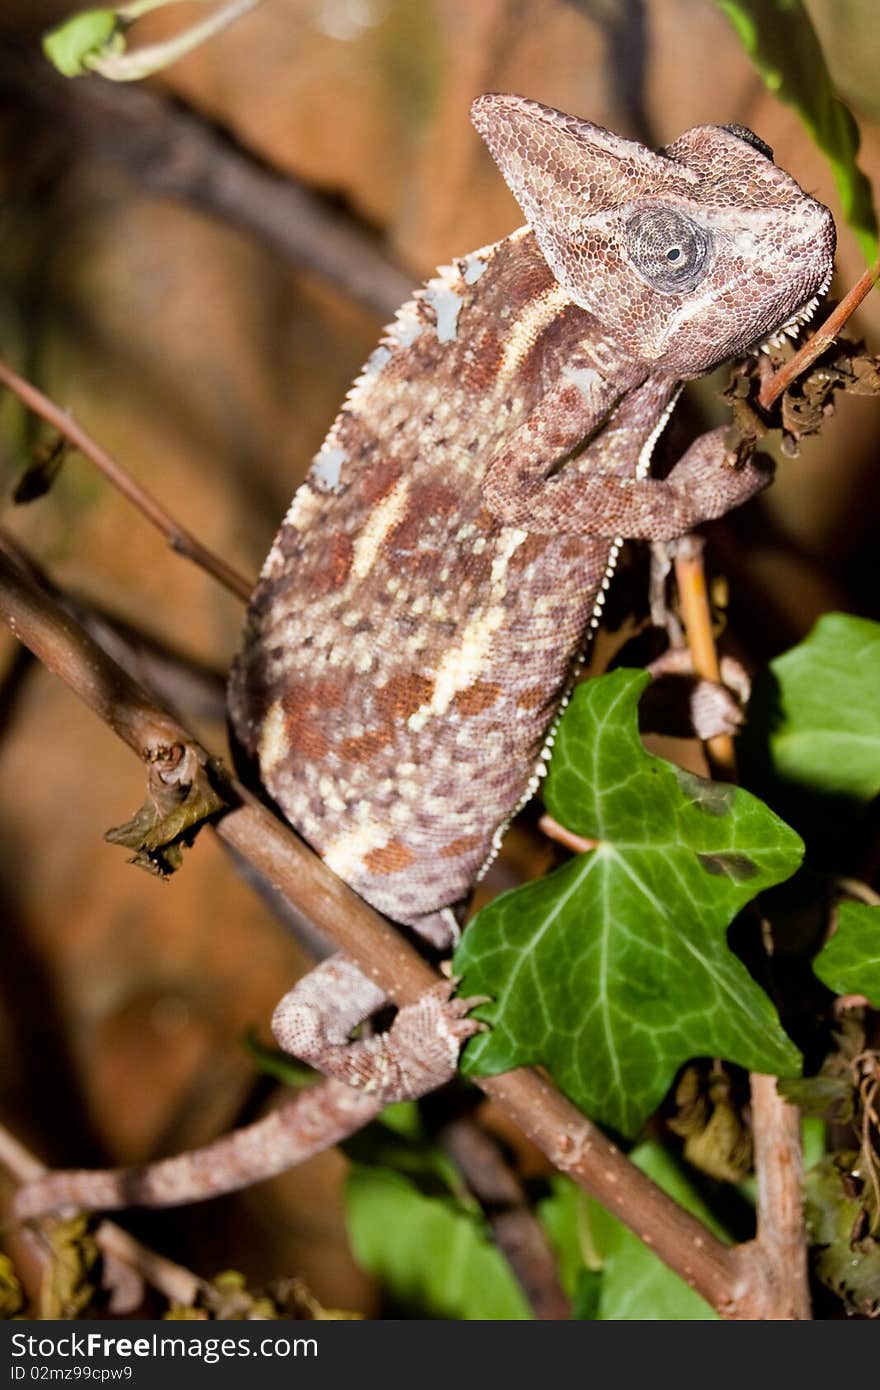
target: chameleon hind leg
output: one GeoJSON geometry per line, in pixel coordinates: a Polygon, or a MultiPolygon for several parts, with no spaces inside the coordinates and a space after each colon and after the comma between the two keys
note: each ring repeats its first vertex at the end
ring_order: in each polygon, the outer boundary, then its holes
{"type": "MultiPolygon", "coordinates": [[[[744,720],[744,708],[749,698],[751,684],[747,673],[739,662],[728,656],[721,657],[721,683],[696,676],[692,653],[688,647],[671,648],[649,663],[647,669],[655,681],[661,682],[668,677],[688,677],[690,684],[687,703],[688,727],[681,732],[705,741],[720,735],[737,735],[744,720]]],[[[651,713],[653,704],[655,711],[665,709],[665,703],[646,695],[643,710],[647,727],[665,732],[675,732],[665,727],[662,714],[651,713]]]]}
{"type": "Polygon", "coordinates": [[[345,956],[334,955],[307,974],[284,996],[273,1014],[272,1031],[281,1048],[324,1073],[386,1103],[420,1097],[448,1081],[455,1074],[461,1043],[484,1027],[466,1015],[479,1000],[452,998],[453,982],[445,981],[427,990],[415,1003],[400,1009],[388,1031],[351,1041],[350,1034],[388,1002],[382,990],[345,956]]]}

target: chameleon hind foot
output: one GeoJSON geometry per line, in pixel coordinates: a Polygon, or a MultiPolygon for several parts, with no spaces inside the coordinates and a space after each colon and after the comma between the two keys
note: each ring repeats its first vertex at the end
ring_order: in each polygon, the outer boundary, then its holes
{"type": "Polygon", "coordinates": [[[446,980],[427,990],[415,1003],[400,1009],[388,1031],[351,1041],[350,1032],[368,1019],[388,1001],[382,991],[347,958],[337,955],[322,963],[301,980],[278,1004],[271,1024],[280,1047],[322,1072],[386,1103],[416,1098],[446,1083],[455,1074],[462,1043],[485,1026],[467,1015],[482,999],[451,998],[454,982],[446,980]]]}

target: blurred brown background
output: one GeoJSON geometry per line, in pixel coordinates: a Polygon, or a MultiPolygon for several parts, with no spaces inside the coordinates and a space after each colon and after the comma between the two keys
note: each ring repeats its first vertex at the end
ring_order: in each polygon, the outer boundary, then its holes
{"type": "MultiPolygon", "coordinates": [[[[209,546],[252,575],[350,380],[371,350],[396,288],[519,225],[519,213],[467,119],[468,101],[482,90],[516,90],[659,146],[698,122],[743,122],[762,134],[781,164],[836,211],[840,232],[838,287],[846,288],[864,268],[852,234],[842,225],[830,171],[793,114],[764,90],[721,12],[705,0],[272,0],[150,85],[163,106],[139,107],[140,91],[114,89],[110,109],[81,94],[101,85],[57,82],[39,58],[40,31],[78,7],[48,0],[4,0],[0,16],[0,353],[65,406],[209,546]],[[198,114],[210,144],[259,174],[288,176],[354,239],[358,293],[232,222],[237,184],[222,215],[200,208],[186,141],[169,149],[146,138],[180,117],[181,104],[198,114]],[[188,197],[157,194],[162,177],[184,190],[188,197]]],[[[254,1111],[254,1066],[240,1042],[248,1025],[265,1032],[272,1005],[305,963],[292,941],[205,834],[170,885],[146,877],[101,838],[143,800],[143,773],[134,758],[58,682],[24,659],[4,631],[0,639],[0,1115],[49,1163],[135,1162],[205,1141],[254,1111]]],[[[878,404],[847,399],[821,438],[784,466],[773,494],[727,535],[737,582],[761,601],[741,602],[737,643],[757,661],[797,638],[826,607],[877,614],[876,540],[878,404]]],[[[219,673],[237,645],[241,605],[181,559],[76,456],[49,497],[23,509],[7,507],[4,520],[61,585],[219,673]]],[[[232,1264],[258,1278],[301,1273],[326,1304],[372,1309],[370,1289],[349,1258],[337,1195],[344,1162],[333,1154],[278,1181],[186,1213],[137,1219],[137,1230],[205,1275],[232,1264]]],[[[838,84],[864,129],[863,168],[880,185],[877,14],[869,0],[813,0],[809,5],[838,84]]],[[[0,399],[0,458],[5,502],[38,430],[7,395],[0,399]]],[[[192,21],[202,7],[182,4],[144,19],[135,36],[147,42],[192,21]]],[[[880,342],[880,296],[872,295],[856,322],[876,351],[880,342]]],[[[222,747],[222,725],[201,718],[205,738],[222,747]]],[[[322,249],[302,212],[302,240],[322,249]]],[[[716,409],[705,389],[694,408],[716,409]]]]}

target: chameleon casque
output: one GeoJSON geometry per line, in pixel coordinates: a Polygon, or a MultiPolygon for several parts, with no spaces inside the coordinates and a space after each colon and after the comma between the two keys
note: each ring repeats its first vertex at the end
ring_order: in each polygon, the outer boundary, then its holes
{"type": "MultiPolygon", "coordinates": [[[[274,542],[253,598],[228,697],[233,730],[278,806],[332,869],[380,911],[444,947],[455,937],[454,909],[490,860],[511,817],[532,793],[624,539],[670,540],[742,503],[770,480],[766,459],[733,465],[720,428],[697,439],[663,481],[649,478],[652,449],[683,383],[807,317],[830,281],[835,243],[832,215],[773,162],[772,152],[743,126],[697,126],[659,153],[518,95],[490,94],[473,102],[473,119],[525,214],[528,225],[442,269],[403,306],[351,389],[274,542]]],[[[399,1014],[390,1032],[349,1044],[348,1033],[383,1003],[382,993],[349,962],[334,956],[301,982],[279,1006],[274,1025],[281,1044],[333,1076],[393,1098],[420,1093],[451,1075],[462,1039],[478,1027],[444,987],[399,1014]]]]}

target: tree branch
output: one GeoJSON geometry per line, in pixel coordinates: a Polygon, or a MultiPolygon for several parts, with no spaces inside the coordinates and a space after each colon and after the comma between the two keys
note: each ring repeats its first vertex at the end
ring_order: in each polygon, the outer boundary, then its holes
{"type": "Polygon", "coordinates": [[[766,1260],[774,1287],[774,1311],[765,1313],[765,1319],[803,1320],[812,1318],[808,1279],[807,1245],[802,1198],[803,1166],[799,1111],[778,1093],[776,1077],[752,1073],[750,1077],[753,1133],[757,1182],[757,1235],[755,1244],[766,1260]]]}
{"type": "Polygon", "coordinates": [[[505,1256],[537,1319],[542,1320],[567,1320],[571,1314],[570,1304],[560,1285],[553,1251],[542,1226],[531,1206],[515,1172],[505,1160],[495,1139],[470,1118],[459,1118],[440,1131],[439,1142],[453,1160],[481,1205],[499,1248],[505,1256]]]}
{"type": "Polygon", "coordinates": [[[757,402],[767,410],[834,342],[845,324],[880,278],[880,260],[872,267],[867,269],[818,329],[794,355],[790,360],[774,373],[768,375],[761,385],[757,402]]]}
{"type": "Polygon", "coordinates": [[[96,466],[114,487],[118,489],[164,537],[171,548],[197,565],[239,598],[246,602],[254,587],[253,583],[240,575],[181,526],[159,501],[140,484],[105,450],[65,412],[34,386],[16,373],[0,359],[0,381],[18,397],[25,406],[43,419],[96,466]]]}
{"type": "MultiPolygon", "coordinates": [[[[749,1282],[754,1269],[742,1260],[742,1249],[728,1248],[633,1165],[617,1147],[537,1071],[523,1068],[502,1075],[477,1079],[476,1084],[499,1104],[554,1165],[591,1193],[724,1316],[742,1318],[764,1317],[765,1289],[749,1282]]],[[[284,825],[232,778],[224,775],[225,788],[238,803],[217,820],[216,833],[263,873],[317,931],[336,943],[399,1006],[414,1002],[438,977],[396,930],[337,877],[284,825]]],[[[17,637],[63,680],[143,758],[156,737],[182,745],[202,758],[208,757],[182,726],[149,700],[145,693],[25,575],[0,547],[0,615],[17,637]]]]}

